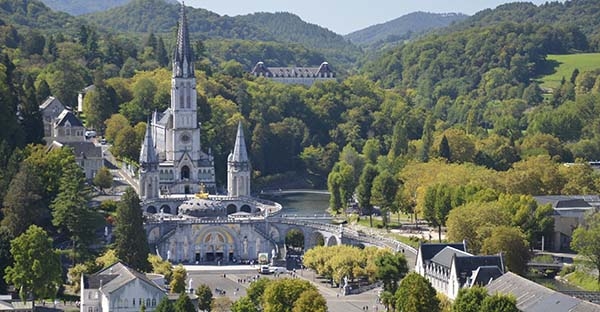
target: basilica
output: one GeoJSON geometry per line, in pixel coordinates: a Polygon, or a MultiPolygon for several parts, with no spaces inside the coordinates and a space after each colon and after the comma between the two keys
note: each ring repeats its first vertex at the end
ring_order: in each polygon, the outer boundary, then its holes
{"type": "Polygon", "coordinates": [[[183,5],[177,36],[177,41],[172,62],[171,97],[170,107],[163,112],[154,112],[148,125],[140,155],[140,165],[139,188],[141,200],[154,199],[166,194],[193,194],[199,192],[201,185],[209,191],[214,192],[216,188],[214,162],[210,149],[206,152],[202,150],[201,141],[201,130],[197,118],[197,102],[196,81],[194,71],[193,53],[189,39],[187,21],[183,5]]]}

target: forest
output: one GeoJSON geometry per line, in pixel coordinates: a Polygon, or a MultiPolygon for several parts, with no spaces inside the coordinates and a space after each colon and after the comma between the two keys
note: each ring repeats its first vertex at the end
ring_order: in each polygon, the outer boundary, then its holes
{"type": "MultiPolygon", "coordinates": [[[[532,204],[530,195],[595,194],[600,190],[600,176],[587,164],[600,156],[600,70],[573,71],[554,89],[540,88],[539,79],[553,71],[553,63],[547,60],[547,55],[599,52],[597,1],[576,0],[543,5],[513,4],[482,12],[453,26],[368,55],[350,43],[327,37],[314,41],[320,32],[294,24],[289,28],[281,28],[285,15],[269,24],[259,15],[246,17],[249,21],[221,18],[207,11],[191,10],[188,16],[193,33],[198,96],[198,120],[202,122],[202,146],[211,148],[215,159],[218,185],[224,186],[226,157],[233,145],[237,123],[243,121],[253,170],[254,190],[269,186],[329,188],[332,193],[332,209],[341,213],[355,193],[363,209],[379,208],[410,213],[430,221],[432,225],[454,227],[453,239],[465,236],[453,222],[483,203],[488,207],[473,219],[472,227],[493,224],[499,232],[514,226],[525,245],[532,245],[548,230],[547,211],[532,204]],[[340,74],[338,81],[305,86],[279,84],[247,73],[257,60],[269,61],[270,65],[315,64],[326,58],[340,74]],[[499,206],[505,208],[502,218],[486,213],[499,206]],[[520,211],[518,219],[506,215],[520,211]],[[521,18],[529,13],[534,19],[521,18]]],[[[8,239],[24,231],[23,225],[7,220],[11,209],[18,206],[41,208],[25,222],[41,225],[55,234],[71,231],[65,223],[51,221],[57,199],[69,188],[61,189],[61,178],[74,160],[65,153],[44,154],[42,124],[38,105],[51,94],[68,106],[75,107],[78,91],[92,84],[97,87],[85,97],[83,116],[87,127],[99,130],[113,146],[113,153],[122,160],[136,162],[146,121],[151,112],[168,108],[170,96],[170,58],[179,7],[156,0],[131,3],[161,18],[129,19],[123,10],[78,17],[51,11],[37,0],[0,0],[0,125],[0,197],[3,225],[12,224],[8,239]],[[12,194],[28,191],[30,202],[22,203],[12,194]]],[[[486,249],[494,232],[490,230],[473,239],[478,249],[486,249]]]]}

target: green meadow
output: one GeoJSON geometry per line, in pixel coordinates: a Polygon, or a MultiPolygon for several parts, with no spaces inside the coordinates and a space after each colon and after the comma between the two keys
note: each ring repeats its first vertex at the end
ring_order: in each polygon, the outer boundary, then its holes
{"type": "Polygon", "coordinates": [[[577,69],[582,72],[600,68],[600,53],[582,53],[578,54],[558,55],[548,55],[547,58],[549,64],[549,68],[547,70],[549,74],[541,77],[539,80],[542,87],[547,88],[555,88],[559,86],[563,77],[568,80],[571,76],[574,70],[577,69]]]}

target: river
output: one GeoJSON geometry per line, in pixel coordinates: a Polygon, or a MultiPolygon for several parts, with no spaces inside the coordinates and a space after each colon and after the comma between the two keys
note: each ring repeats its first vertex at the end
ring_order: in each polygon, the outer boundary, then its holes
{"type": "Polygon", "coordinates": [[[321,194],[312,194],[297,193],[293,194],[288,194],[273,196],[266,196],[262,195],[259,197],[280,203],[283,206],[282,213],[293,215],[310,215],[327,213],[327,209],[329,206],[329,195],[321,194]]]}

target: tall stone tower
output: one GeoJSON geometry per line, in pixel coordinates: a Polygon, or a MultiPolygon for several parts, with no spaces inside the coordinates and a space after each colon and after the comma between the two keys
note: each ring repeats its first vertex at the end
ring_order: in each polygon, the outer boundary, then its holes
{"type": "Polygon", "coordinates": [[[231,197],[239,197],[250,196],[250,190],[251,168],[249,159],[247,153],[243,130],[241,121],[238,125],[236,139],[233,151],[228,157],[227,169],[228,177],[228,195],[231,197]]]}
{"type": "Polygon", "coordinates": [[[159,172],[158,167],[159,163],[151,133],[150,123],[148,123],[146,129],[145,137],[141,148],[140,155],[139,190],[141,200],[151,199],[159,197],[159,172]]]}
{"type": "MultiPolygon", "coordinates": [[[[163,112],[154,112],[151,121],[151,136],[155,145],[155,151],[158,156],[159,194],[190,194],[197,193],[202,187],[211,192],[216,191],[214,160],[210,152],[206,153],[201,150],[201,130],[197,116],[197,103],[196,82],[194,70],[194,57],[189,37],[185,6],[182,1],[181,13],[172,63],[171,94],[170,107],[163,112]]],[[[146,199],[152,198],[146,195],[146,199]]],[[[142,187],[140,182],[140,193],[142,187]]]]}

